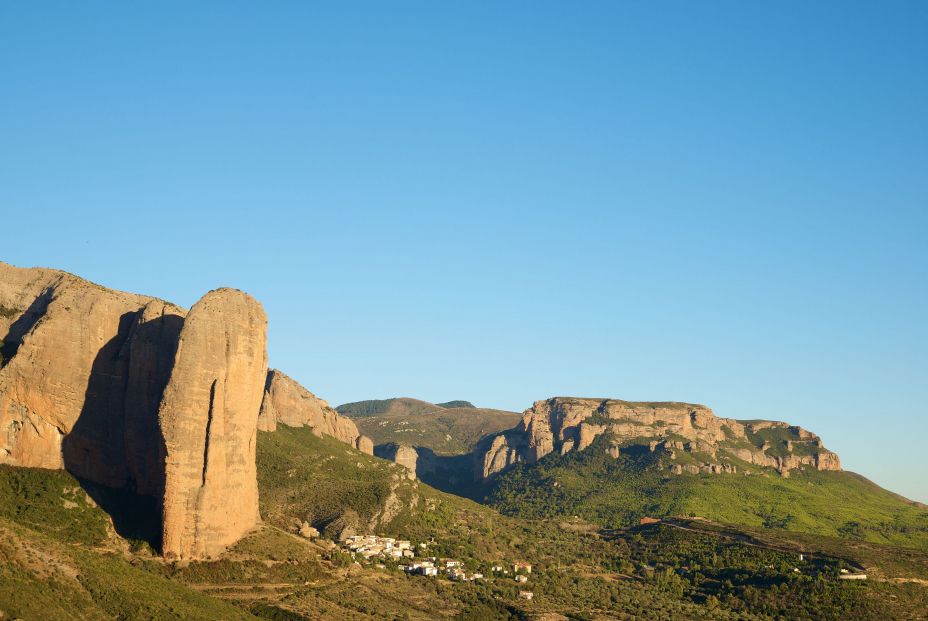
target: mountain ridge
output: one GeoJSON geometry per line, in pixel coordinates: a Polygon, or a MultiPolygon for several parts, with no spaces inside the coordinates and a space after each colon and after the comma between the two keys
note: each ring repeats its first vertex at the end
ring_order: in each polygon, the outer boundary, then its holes
{"type": "Polygon", "coordinates": [[[394,444],[429,450],[439,455],[459,455],[471,452],[480,439],[486,435],[510,428],[519,418],[519,413],[489,408],[477,408],[468,402],[454,401],[436,404],[408,397],[395,397],[390,399],[361,401],[342,404],[335,408],[338,413],[351,419],[361,432],[372,439],[375,445],[394,444]]]}
{"type": "Polygon", "coordinates": [[[601,399],[574,397],[554,397],[534,402],[514,428],[482,439],[474,454],[476,475],[483,481],[518,462],[534,463],[553,451],[564,453],[588,448],[598,436],[606,434],[615,439],[606,450],[617,458],[623,444],[636,439],[649,438],[647,445],[652,452],[659,450],[667,454],[670,461],[678,461],[672,467],[676,475],[685,472],[722,472],[749,471],[744,465],[775,469],[783,477],[801,466],[811,466],[821,470],[840,470],[840,460],[836,454],[824,448],[820,437],[798,426],[778,421],[744,421],[718,417],[706,406],[682,402],[634,402],[615,399],[601,399]]]}

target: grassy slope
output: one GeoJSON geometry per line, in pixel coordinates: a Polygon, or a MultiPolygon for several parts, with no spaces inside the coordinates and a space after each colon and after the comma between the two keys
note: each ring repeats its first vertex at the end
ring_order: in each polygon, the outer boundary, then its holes
{"type": "MultiPolygon", "coordinates": [[[[458,407],[446,407],[409,398],[397,398],[387,400],[365,401],[341,405],[337,409],[340,413],[352,418],[361,432],[372,438],[375,444],[383,444],[393,442],[428,448],[440,455],[458,455],[471,451],[479,439],[485,435],[511,428],[518,422],[520,415],[514,412],[468,406],[458,407]]],[[[448,402],[455,405],[460,402],[448,402]]]]}
{"type": "MultiPolygon", "coordinates": [[[[558,611],[580,618],[719,619],[769,619],[799,607],[817,619],[846,618],[849,609],[859,618],[907,618],[926,603],[924,587],[878,583],[859,585],[792,575],[783,551],[770,551],[710,533],[675,532],[671,538],[635,529],[602,537],[581,521],[514,520],[478,504],[433,490],[424,484],[394,478],[398,468],[300,428],[259,436],[262,506],[268,523],[214,561],[170,566],[116,538],[98,510],[75,490],[76,482],[65,473],[0,467],[0,610],[27,619],[215,619],[334,619],[524,619],[529,613],[558,611]],[[312,544],[274,526],[287,526],[309,507],[327,507],[328,514],[342,507],[362,517],[377,515],[378,507],[366,497],[379,486],[412,503],[373,531],[422,541],[435,538],[429,553],[462,559],[471,571],[524,559],[536,566],[528,586],[521,587],[509,579],[467,584],[406,576],[396,571],[352,566],[340,552],[312,544]],[[535,592],[534,602],[521,602],[516,596],[524,587],[535,592]]],[[[922,576],[911,569],[928,566],[924,556],[914,555],[892,575],[922,576]]],[[[879,561],[894,550],[871,544],[866,550],[879,561]]],[[[834,558],[816,560],[826,571],[837,571],[834,558]]],[[[801,544],[806,551],[816,548],[814,540],[801,544]]]]}
{"type": "Polygon", "coordinates": [[[111,534],[108,517],[85,494],[76,480],[65,472],[0,466],[0,609],[10,618],[45,620],[100,619],[251,619],[255,618],[238,608],[193,591],[176,582],[137,567],[128,561],[121,548],[126,544],[111,534]]]}
{"type": "MultiPolygon", "coordinates": [[[[415,543],[429,542],[428,555],[461,559],[469,570],[490,574],[490,566],[499,563],[510,567],[515,560],[532,562],[538,575],[550,575],[547,579],[530,585],[537,597],[530,609],[569,611],[582,608],[584,602],[640,615],[649,610],[656,618],[673,619],[726,618],[726,614],[708,615],[690,602],[682,601],[648,585],[632,582],[614,582],[601,575],[600,561],[614,556],[612,544],[553,523],[518,520],[506,517],[483,505],[433,489],[420,482],[394,478],[403,471],[395,464],[361,454],[330,438],[318,438],[306,429],[285,428],[273,433],[259,433],[258,444],[259,485],[262,495],[262,511],[268,521],[286,528],[304,516],[326,516],[315,525],[324,529],[329,523],[331,511],[342,505],[346,513],[357,514],[358,532],[408,538],[415,543]],[[361,489],[374,489],[379,496],[392,487],[404,505],[392,520],[367,528],[362,524],[377,514],[377,507],[352,491],[351,479],[359,481],[361,489]],[[590,568],[590,575],[565,581],[558,567],[590,568]],[[315,506],[328,507],[325,511],[313,512],[315,506]]],[[[460,611],[464,618],[493,619],[519,614],[518,585],[509,578],[490,583],[453,584],[442,580],[406,578],[403,584],[418,583],[440,603],[422,603],[429,614],[441,616],[443,611],[460,611]],[[494,608],[502,602],[511,602],[512,610],[494,608]]],[[[390,586],[380,585],[381,596],[389,599],[398,598],[390,586]]],[[[404,594],[399,600],[419,601],[420,592],[404,594]]],[[[356,587],[347,585],[342,597],[350,597],[356,587]]]]}
{"type": "MultiPolygon", "coordinates": [[[[487,570],[490,564],[527,560],[536,566],[529,589],[535,592],[535,601],[527,610],[593,615],[596,611],[604,618],[620,618],[624,615],[652,618],[753,618],[777,617],[791,610],[803,610],[793,617],[845,618],[852,610],[857,618],[905,618],[928,602],[928,589],[919,586],[875,583],[860,585],[791,574],[799,550],[816,553],[813,564],[834,577],[843,557],[885,576],[928,577],[928,555],[875,544],[854,544],[854,552],[848,552],[847,541],[763,529],[751,535],[738,535],[748,543],[730,536],[738,530],[699,523],[707,532],[677,531],[659,536],[637,528],[601,537],[591,525],[575,520],[524,520],[502,516],[485,506],[434,490],[421,482],[403,481],[396,494],[417,503],[400,511],[394,520],[374,527],[372,532],[420,541],[435,540],[428,553],[463,559],[469,568],[487,570]],[[904,562],[893,561],[901,554],[908,554],[904,562]],[[659,568],[657,573],[644,569],[648,566],[659,568]]],[[[377,513],[376,509],[343,492],[348,477],[357,477],[364,489],[379,479],[384,489],[396,484],[397,466],[361,454],[334,441],[317,438],[304,429],[286,429],[283,434],[259,434],[259,471],[294,474],[261,480],[265,512],[275,505],[280,526],[290,524],[289,511],[304,511],[303,497],[312,497],[312,504],[335,508],[341,503],[364,519],[377,513]]],[[[504,580],[487,585],[451,585],[442,581],[424,582],[423,588],[435,589],[434,596],[452,609],[473,612],[486,602],[516,602],[513,582],[504,580]]],[[[421,606],[420,591],[410,591],[410,579],[395,584],[386,576],[364,596],[368,608],[382,598],[409,599],[421,606]]],[[[329,593],[327,602],[350,596],[354,587],[346,584],[344,594],[329,593]]],[[[473,618],[499,618],[486,613],[473,618]]]]}
{"type": "Polygon", "coordinates": [[[488,501],[505,513],[526,517],[579,515],[602,525],[615,527],[633,524],[642,516],[694,515],[725,523],[757,527],[774,527],[822,535],[835,536],[928,549],[928,511],[904,500],[855,474],[846,472],[821,472],[805,469],[785,479],[775,474],[673,475],[655,468],[658,458],[655,454],[623,455],[613,460],[595,444],[587,450],[562,456],[550,455],[535,465],[520,465],[496,478],[488,495],[488,501]]]}
{"type": "Polygon", "coordinates": [[[386,501],[394,494],[404,505],[409,503],[417,484],[405,478],[403,468],[397,464],[365,455],[330,437],[315,437],[308,428],[293,428],[282,426],[275,432],[259,432],[257,448],[258,480],[261,510],[265,520],[282,528],[291,528],[294,520],[307,521],[333,537],[344,525],[356,529],[377,520],[386,501]]]}

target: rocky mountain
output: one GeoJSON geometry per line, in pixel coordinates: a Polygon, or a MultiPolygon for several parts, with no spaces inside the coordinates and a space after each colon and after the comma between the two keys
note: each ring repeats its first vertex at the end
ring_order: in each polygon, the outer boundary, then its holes
{"type": "Polygon", "coordinates": [[[535,402],[514,428],[484,439],[475,451],[475,473],[479,479],[486,480],[516,463],[535,463],[548,454],[587,450],[600,435],[608,438],[604,450],[616,458],[626,447],[641,446],[664,457],[667,469],[675,474],[690,473],[750,473],[759,469],[772,469],[785,477],[798,468],[808,466],[820,471],[841,470],[838,455],[824,448],[818,436],[800,427],[773,421],[742,421],[718,417],[706,406],[677,402],[645,403],[606,399],[556,397],[535,402]]]}
{"type": "Polygon", "coordinates": [[[165,556],[187,558],[211,555],[235,540],[258,522],[254,458],[256,423],[267,366],[265,314],[259,303],[240,291],[222,288],[208,293],[189,311],[153,298],[109,290],[66,273],[43,269],[20,269],[2,263],[0,267],[0,304],[3,308],[3,364],[0,379],[0,462],[23,466],[63,468],[88,481],[157,498],[163,512],[161,544],[165,556]],[[228,497],[235,497],[240,510],[230,514],[225,509],[228,497]]]}
{"type": "Polygon", "coordinates": [[[701,405],[564,398],[539,401],[522,415],[478,408],[463,400],[436,404],[403,399],[342,405],[352,422],[282,372],[267,369],[266,318],[260,303],[241,291],[217,288],[188,310],[154,298],[109,290],[60,271],[0,266],[0,619],[431,619],[652,618],[670,619],[919,618],[928,601],[928,511],[840,468],[840,463],[815,434],[782,422],[725,420],[701,405]],[[351,533],[410,541],[417,559],[434,556],[464,567],[473,580],[404,575],[393,556],[353,557],[340,542],[351,533]],[[845,583],[848,571],[868,574],[871,582],[845,583]],[[481,504],[433,489],[432,484],[485,501],[481,504]],[[527,563],[534,568],[517,583],[510,571],[527,563]],[[155,536],[142,527],[153,517],[155,536]],[[370,428],[379,446],[362,434],[370,428]]]}
{"type": "Polygon", "coordinates": [[[403,445],[392,443],[376,445],[374,454],[379,457],[396,463],[402,466],[406,469],[407,475],[411,480],[416,478],[420,458],[419,453],[416,449],[407,445],[403,445]]]}
{"type": "Polygon", "coordinates": [[[255,461],[257,415],[267,371],[266,318],[260,303],[244,294],[230,289],[221,289],[209,293],[194,305],[187,316],[180,334],[171,375],[161,401],[158,420],[164,439],[165,488],[163,499],[162,552],[166,558],[200,558],[216,554],[235,542],[260,521],[255,461]],[[229,499],[234,499],[236,511],[228,511],[229,499]]]}
{"type": "Polygon", "coordinates": [[[64,272],[42,268],[23,269],[0,263],[0,332],[3,336],[0,375],[0,464],[67,470],[82,480],[154,500],[162,514],[159,546],[167,558],[201,558],[218,553],[259,522],[255,464],[255,439],[260,417],[262,428],[273,428],[277,423],[310,427],[320,435],[329,435],[372,454],[373,446],[351,423],[281,372],[267,370],[266,319],[260,303],[241,291],[221,288],[208,293],[189,310],[151,297],[111,290],[64,272]],[[234,498],[237,510],[228,512],[229,498],[234,498]]]}
{"type": "Polygon", "coordinates": [[[258,429],[264,431],[275,431],[278,423],[292,427],[310,427],[317,436],[328,435],[348,444],[368,454],[373,454],[373,443],[369,438],[359,433],[358,428],[352,420],[340,415],[323,400],[280,371],[271,368],[267,375],[264,394],[258,418],[258,429]]]}
{"type": "Polygon", "coordinates": [[[471,452],[481,437],[510,428],[520,419],[518,413],[486,408],[477,408],[465,401],[452,401],[441,404],[435,404],[411,398],[394,398],[385,400],[372,400],[343,404],[336,408],[339,413],[352,419],[362,433],[370,437],[375,445],[392,443],[429,450],[439,455],[459,455],[471,452]]]}
{"type": "MultiPolygon", "coordinates": [[[[523,519],[432,489],[421,481],[407,479],[398,465],[368,456],[333,438],[316,436],[310,428],[281,426],[276,432],[257,432],[257,464],[263,524],[212,559],[167,564],[142,547],[113,533],[106,516],[68,472],[0,466],[0,608],[7,619],[70,621],[74,619],[285,619],[292,621],[335,619],[370,621],[383,619],[513,621],[536,619],[660,619],[773,621],[782,618],[887,620],[921,618],[928,603],[928,551],[865,540],[813,535],[766,528],[735,528],[702,519],[673,518],[613,531],[573,517],[523,519]],[[352,560],[337,539],[348,532],[411,540],[420,557],[455,558],[470,573],[480,571],[485,579],[453,582],[435,577],[407,576],[388,559],[352,560]],[[493,568],[511,572],[515,563],[532,564],[525,584],[493,568]],[[298,535],[306,521],[322,532],[317,540],[298,535]],[[850,583],[841,579],[842,572],[867,573],[868,580],[850,583]]],[[[620,463],[593,444],[592,450],[550,455],[530,467],[522,463],[493,479],[502,480],[522,468],[536,471],[552,461],[602,460],[589,467],[620,463]]],[[[721,481],[727,477],[666,475],[674,482],[721,481]]],[[[806,486],[802,472],[791,478],[765,477],[771,482],[806,486]]],[[[860,513],[856,495],[843,499],[849,510],[860,513]]],[[[813,471],[822,476],[846,474],[813,471]]]]}
{"type": "Polygon", "coordinates": [[[928,536],[928,515],[920,505],[885,490],[859,475],[843,471],[838,456],[825,448],[819,435],[783,422],[721,418],[704,406],[679,402],[647,403],[602,399],[558,397],[536,402],[514,428],[485,438],[474,451],[472,465],[480,500],[507,514],[529,518],[577,516],[607,528],[627,528],[645,517],[697,516],[744,527],[769,528],[863,539],[905,546],[924,546],[928,536]]]}
{"type": "Polygon", "coordinates": [[[0,392],[0,461],[17,465],[69,469],[77,475],[117,487],[133,477],[144,491],[157,491],[157,482],[149,480],[147,465],[159,449],[153,441],[161,393],[168,379],[186,310],[149,297],[112,291],[59,271],[43,269],[19,269],[0,262],[0,332],[3,336],[0,392]]]}

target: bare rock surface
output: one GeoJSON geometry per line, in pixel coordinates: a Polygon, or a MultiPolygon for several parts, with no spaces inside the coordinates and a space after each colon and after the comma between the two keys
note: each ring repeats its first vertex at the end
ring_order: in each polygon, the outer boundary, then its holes
{"type": "Polygon", "coordinates": [[[384,459],[390,460],[406,468],[407,478],[415,480],[419,458],[419,454],[415,448],[410,445],[391,443],[375,447],[375,455],[384,459]]]}
{"type": "MultiPolygon", "coordinates": [[[[152,392],[157,400],[168,370],[155,359],[159,354],[139,343],[154,338],[166,342],[168,351],[186,312],[179,307],[145,296],[111,290],[64,272],[40,268],[18,268],[0,262],[0,335],[3,339],[0,375],[0,463],[24,466],[67,469],[78,476],[110,486],[122,486],[157,456],[158,432],[151,424],[157,405],[140,403],[139,395],[152,392]],[[129,422],[126,416],[129,409],[138,414],[129,422]],[[148,413],[147,424],[137,424],[147,416],[138,407],[148,413]]],[[[140,486],[152,487],[146,479],[140,486]]]]}
{"type": "Polygon", "coordinates": [[[294,427],[310,427],[316,436],[331,436],[369,454],[373,454],[373,443],[360,434],[354,422],[350,419],[341,415],[324,400],[315,395],[287,375],[275,369],[268,370],[263,398],[258,419],[258,428],[263,431],[274,431],[278,424],[294,427]]]}
{"type": "Polygon", "coordinates": [[[67,470],[85,481],[155,499],[149,506],[164,517],[159,527],[163,552],[174,558],[200,558],[215,554],[258,522],[255,446],[259,409],[265,422],[307,425],[372,454],[372,442],[358,433],[355,425],[280,372],[267,373],[266,318],[259,303],[238,290],[222,289],[208,293],[190,311],[152,297],[108,289],[65,272],[41,268],[19,268],[0,262],[0,463],[67,470]],[[267,384],[267,409],[260,408],[267,384]]]}
{"type": "Polygon", "coordinates": [[[165,488],[163,501],[162,550],[166,558],[192,559],[213,556],[236,541],[259,521],[255,459],[257,419],[267,372],[266,318],[260,303],[240,291],[219,288],[207,294],[192,307],[181,330],[172,372],[159,407],[159,422],[165,442],[165,488]]]}
{"type": "Polygon", "coordinates": [[[824,448],[818,436],[802,428],[775,421],[742,421],[718,417],[708,408],[702,405],[674,402],[645,403],[606,399],[557,397],[535,402],[513,429],[485,438],[475,453],[475,473],[478,479],[486,479],[518,462],[533,463],[553,452],[564,454],[574,450],[586,450],[601,436],[608,434],[611,444],[606,451],[616,458],[626,443],[640,443],[651,451],[664,450],[671,460],[689,452],[700,463],[670,468],[673,473],[691,472],[732,473],[738,470],[737,461],[775,469],[785,477],[794,469],[806,466],[821,470],[841,470],[839,456],[824,448]]]}

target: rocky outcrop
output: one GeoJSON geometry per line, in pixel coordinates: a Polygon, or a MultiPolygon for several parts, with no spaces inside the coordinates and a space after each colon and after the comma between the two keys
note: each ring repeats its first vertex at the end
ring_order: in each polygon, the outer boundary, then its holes
{"type": "Polygon", "coordinates": [[[159,423],[164,436],[165,487],[163,500],[162,551],[166,558],[201,558],[214,555],[236,541],[259,521],[255,460],[257,419],[267,372],[266,335],[266,317],[260,304],[242,292],[231,289],[220,289],[208,293],[192,307],[181,330],[172,372],[159,407],[159,423]]]}
{"type": "Polygon", "coordinates": [[[0,464],[66,469],[86,481],[153,497],[163,510],[162,538],[165,554],[190,559],[215,553],[253,525],[258,519],[255,459],[256,424],[266,376],[265,317],[259,303],[239,291],[218,290],[206,295],[191,312],[154,298],[107,289],[64,272],[45,269],[22,269],[0,263],[0,366],[0,464]]]}
{"type": "Polygon", "coordinates": [[[406,468],[408,479],[415,479],[419,460],[419,454],[413,446],[392,443],[376,446],[374,450],[375,455],[384,459],[390,460],[406,468]]]}
{"type": "Polygon", "coordinates": [[[527,435],[522,431],[521,424],[510,432],[505,432],[484,438],[478,445],[474,452],[475,460],[475,480],[483,480],[517,463],[525,460],[525,448],[527,444],[527,435]]]}
{"type": "Polygon", "coordinates": [[[135,328],[128,343],[128,386],[125,401],[126,463],[130,480],[134,481],[138,494],[161,496],[164,483],[163,436],[158,419],[158,412],[163,394],[172,371],[183,321],[180,309],[154,299],[146,305],[139,314],[135,328]]]}
{"type": "Polygon", "coordinates": [[[272,369],[267,374],[264,394],[258,418],[258,429],[265,431],[274,431],[278,424],[294,427],[310,427],[316,436],[331,436],[368,454],[373,454],[373,442],[359,433],[355,423],[346,417],[340,415],[325,401],[319,398],[282,372],[272,369]]]}
{"type": "Polygon", "coordinates": [[[736,471],[737,465],[722,460],[738,460],[763,467],[773,468],[786,477],[791,470],[805,466],[823,470],[841,470],[838,456],[823,448],[819,437],[801,428],[776,421],[742,421],[718,417],[708,408],[700,405],[674,402],[646,403],[611,400],[559,397],[537,402],[523,413],[521,422],[513,429],[485,439],[475,452],[475,470],[478,479],[486,479],[517,462],[533,463],[553,452],[564,454],[574,450],[587,450],[600,436],[608,435],[607,452],[617,458],[623,445],[638,444],[648,447],[651,451],[662,450],[673,461],[680,451],[691,453],[699,465],[689,464],[671,468],[672,472],[688,472],[694,468],[696,472],[726,473],[736,471]]]}
{"type": "Polygon", "coordinates": [[[150,464],[157,461],[159,438],[155,416],[161,391],[170,370],[170,361],[185,310],[150,297],[109,290],[64,272],[45,269],[23,269],[0,263],[0,333],[3,337],[0,377],[0,463],[49,468],[66,468],[82,478],[118,488],[130,483],[144,493],[158,493],[157,472],[152,478],[150,464]]]}
{"type": "Polygon", "coordinates": [[[355,447],[362,452],[370,455],[374,455],[374,445],[372,439],[367,437],[368,436],[360,435],[357,439],[355,447]]]}

